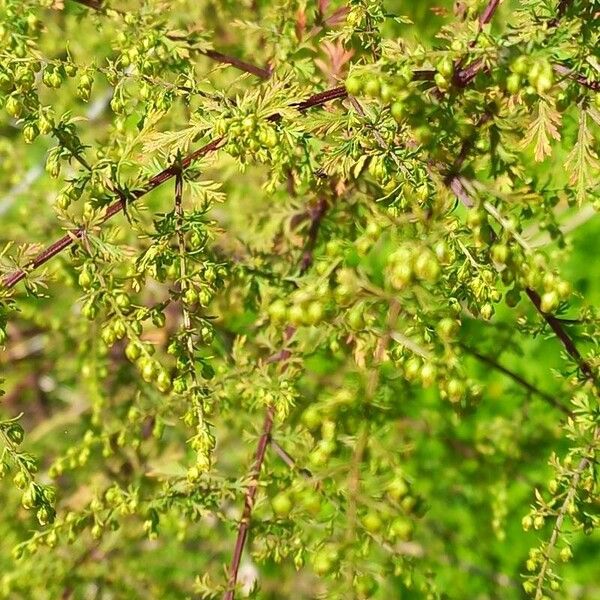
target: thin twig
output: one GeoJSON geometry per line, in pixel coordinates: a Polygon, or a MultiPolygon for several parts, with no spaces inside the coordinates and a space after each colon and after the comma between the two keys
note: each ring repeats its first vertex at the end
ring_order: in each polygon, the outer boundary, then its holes
{"type": "Polygon", "coordinates": [[[485,25],[490,23],[500,3],[500,0],[490,0],[485,8],[482,12],[479,19],[481,25],[485,25]]]}
{"type": "Polygon", "coordinates": [[[232,56],[213,50],[207,50],[202,52],[206,56],[211,59],[224,64],[228,64],[238,69],[257,76],[262,79],[270,79],[272,72],[271,68],[265,68],[257,66],[232,56]]]}
{"type": "Polygon", "coordinates": [[[565,66],[560,64],[554,64],[553,67],[554,71],[560,75],[564,76],[571,79],[581,85],[596,92],[600,92],[600,81],[593,81],[565,66]]]}
{"type": "Polygon", "coordinates": [[[304,274],[309,269],[313,262],[313,254],[317,239],[321,221],[326,213],[328,206],[327,201],[323,198],[319,198],[316,204],[310,207],[308,213],[309,211],[310,224],[307,239],[301,261],[300,268],[300,274],[304,274]]]}
{"type": "Polygon", "coordinates": [[[275,439],[271,438],[270,440],[270,444],[274,451],[288,467],[291,471],[296,471],[306,479],[312,479],[313,475],[311,471],[304,467],[299,467],[295,460],[275,439]]]}
{"type": "Polygon", "coordinates": [[[483,354],[471,347],[464,344],[460,344],[462,349],[477,359],[504,374],[517,383],[532,393],[535,394],[545,401],[565,414],[571,416],[572,414],[570,410],[559,402],[551,395],[535,386],[518,374],[497,362],[494,358],[483,354]]]}

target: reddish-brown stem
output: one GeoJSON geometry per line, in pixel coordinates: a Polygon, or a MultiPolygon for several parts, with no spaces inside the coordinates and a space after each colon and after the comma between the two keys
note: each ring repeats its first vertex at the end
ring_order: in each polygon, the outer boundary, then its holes
{"type": "Polygon", "coordinates": [[[493,17],[495,12],[500,4],[500,0],[490,0],[481,14],[479,19],[481,26],[489,23],[493,17]]]}
{"type": "MultiPolygon", "coordinates": [[[[18,269],[6,276],[2,281],[3,287],[10,289],[26,277],[28,273],[40,267],[82,237],[85,232],[85,228],[81,227],[69,232],[52,244],[39,254],[22,269],[18,269]]],[[[144,188],[133,191],[128,199],[130,203],[144,196],[178,173],[176,167],[170,166],[159,173],[149,180],[144,188]]],[[[223,142],[222,137],[209,143],[187,156],[182,162],[182,167],[187,168],[195,161],[219,148],[223,142]]],[[[102,223],[107,221],[123,210],[124,204],[120,198],[107,208],[102,223]]]]}
{"type": "Polygon", "coordinates": [[[587,78],[583,75],[576,72],[563,65],[555,64],[553,68],[555,72],[576,82],[582,86],[594,91],[600,92],[600,81],[592,81],[587,78]]]}
{"type": "MultiPolygon", "coordinates": [[[[240,522],[233,555],[229,570],[227,589],[222,600],[234,600],[236,586],[240,563],[249,530],[251,517],[258,485],[259,478],[267,447],[270,440],[273,423],[274,411],[273,406],[268,406],[262,432],[258,442],[254,464],[251,473],[251,480],[246,492],[244,508],[240,522]]],[[[305,249],[300,262],[300,272],[305,273],[312,263],[314,246],[318,235],[318,231],[328,207],[327,202],[324,198],[320,198],[308,211],[310,222],[305,249]]],[[[270,364],[277,363],[285,363],[291,356],[290,350],[284,348],[270,357],[265,361],[270,364]]],[[[287,327],[284,336],[287,341],[295,332],[295,327],[287,327]]]]}
{"type": "Polygon", "coordinates": [[[235,590],[241,559],[249,530],[252,513],[259,482],[259,478],[268,445],[270,440],[274,417],[274,409],[271,405],[267,410],[260,437],[258,441],[254,462],[251,472],[251,479],[246,492],[243,512],[240,522],[234,550],[229,570],[229,575],[227,589],[222,600],[233,600],[235,596],[235,590]]]}
{"type": "Polygon", "coordinates": [[[527,288],[526,293],[529,298],[536,309],[552,330],[559,339],[567,352],[579,367],[582,373],[593,383],[597,385],[596,377],[591,366],[581,355],[573,340],[568,334],[560,320],[553,315],[549,313],[544,312],[541,307],[541,299],[538,293],[534,289],[527,288]]]}
{"type": "MultiPolygon", "coordinates": [[[[254,462],[250,476],[250,482],[246,492],[243,512],[240,521],[234,551],[229,569],[227,588],[222,600],[234,600],[239,568],[248,533],[261,470],[264,460],[267,447],[270,441],[274,418],[274,407],[268,405],[261,435],[258,441],[254,462]]],[[[284,349],[266,359],[266,364],[285,363],[291,355],[290,350],[284,349]]],[[[295,327],[287,326],[284,332],[285,341],[289,340],[295,332],[295,327]]],[[[287,366],[283,364],[283,369],[287,366]]]]}
{"type": "Polygon", "coordinates": [[[211,59],[224,64],[228,64],[238,69],[257,76],[262,79],[268,79],[271,75],[271,69],[260,67],[237,58],[214,50],[208,50],[201,52],[211,59]]]}
{"type": "Polygon", "coordinates": [[[302,112],[313,107],[320,106],[333,100],[346,98],[348,94],[344,86],[339,86],[316,94],[304,101],[292,105],[302,112]]]}
{"type": "MultiPolygon", "coordinates": [[[[85,229],[81,227],[69,232],[49,246],[22,268],[14,271],[5,276],[2,280],[2,286],[9,289],[16,285],[25,278],[28,273],[40,267],[57,255],[83,236],[85,229]]],[[[313,107],[321,106],[333,100],[348,96],[344,87],[338,87],[314,95],[302,102],[292,104],[301,112],[313,107]]],[[[128,198],[128,203],[134,202],[177,174],[177,167],[170,166],[151,178],[142,189],[133,191],[128,198]]],[[[221,137],[212,141],[185,157],[181,163],[181,168],[185,170],[198,159],[219,149],[226,141],[221,137]]],[[[107,207],[103,221],[107,221],[123,210],[126,204],[120,199],[107,207]]],[[[279,120],[280,114],[270,115],[269,120],[279,120]]]]}

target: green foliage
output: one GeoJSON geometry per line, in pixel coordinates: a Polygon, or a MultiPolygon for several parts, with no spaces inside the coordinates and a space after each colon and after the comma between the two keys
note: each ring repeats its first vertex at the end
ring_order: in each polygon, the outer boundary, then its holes
{"type": "Polygon", "coordinates": [[[599,404],[598,219],[600,97],[598,0],[450,1],[436,5],[375,0],[255,1],[0,0],[0,287],[1,447],[0,598],[411,598],[598,598],[600,408],[599,404]]]}

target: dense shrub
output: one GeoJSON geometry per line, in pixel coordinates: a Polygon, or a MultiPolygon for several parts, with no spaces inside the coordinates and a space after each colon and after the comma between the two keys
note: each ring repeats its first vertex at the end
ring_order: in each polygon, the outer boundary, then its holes
{"type": "Polygon", "coordinates": [[[598,598],[598,450],[600,445],[598,301],[600,296],[598,177],[600,3],[596,0],[465,0],[461,2],[212,0],[0,0],[0,281],[1,449],[0,598],[457,598],[598,598]]]}

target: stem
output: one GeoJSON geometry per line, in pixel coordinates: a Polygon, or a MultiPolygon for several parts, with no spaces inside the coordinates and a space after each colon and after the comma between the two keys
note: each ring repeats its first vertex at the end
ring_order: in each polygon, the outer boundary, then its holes
{"type": "MultiPolygon", "coordinates": [[[[250,475],[251,481],[247,489],[245,497],[244,508],[240,522],[232,559],[229,569],[229,574],[227,588],[223,600],[235,600],[235,591],[240,563],[247,537],[261,469],[264,461],[267,446],[271,440],[271,434],[274,418],[274,409],[272,405],[267,407],[262,433],[258,441],[254,464],[250,475]]],[[[309,268],[312,261],[312,249],[317,237],[319,228],[328,205],[324,199],[320,199],[316,206],[310,211],[311,225],[309,230],[307,244],[309,254],[304,253],[300,265],[302,274],[309,268]]],[[[284,348],[265,360],[267,364],[284,363],[291,357],[291,351],[284,348]]],[[[288,326],[284,333],[284,340],[289,340],[295,332],[295,327],[288,326]]],[[[277,453],[283,458],[282,453],[288,456],[284,460],[289,467],[289,461],[294,462],[277,443],[277,453]]],[[[283,369],[287,366],[283,364],[283,369]]]]}
{"type": "Polygon", "coordinates": [[[600,92],[600,81],[593,81],[563,65],[559,64],[555,64],[553,67],[554,71],[558,74],[569,78],[580,84],[582,86],[597,92],[600,92]]]}
{"type": "MultiPolygon", "coordinates": [[[[181,291],[184,292],[187,288],[186,249],[183,228],[184,221],[183,198],[183,172],[179,159],[176,164],[178,169],[175,176],[175,204],[176,226],[179,253],[180,257],[180,282],[181,291]]],[[[191,315],[184,302],[181,301],[183,326],[186,340],[186,351],[188,363],[186,368],[196,388],[200,387],[194,363],[194,348],[192,336],[192,328],[191,315]]],[[[197,400],[194,394],[194,402],[199,423],[204,424],[204,408],[197,400]]]]}
{"type": "Polygon", "coordinates": [[[255,75],[260,78],[265,80],[271,78],[272,70],[269,68],[260,67],[242,60],[236,57],[230,56],[214,50],[206,50],[201,53],[211,59],[224,64],[228,64],[242,71],[255,75]]]}
{"type": "Polygon", "coordinates": [[[598,388],[598,382],[591,366],[581,355],[574,341],[564,328],[560,320],[553,315],[542,311],[541,306],[541,299],[538,293],[530,288],[526,288],[527,295],[538,312],[547,323],[561,342],[567,352],[576,363],[584,375],[588,379],[598,388]]]}
{"type": "Polygon", "coordinates": [[[299,467],[297,463],[294,459],[275,439],[271,438],[270,443],[271,447],[275,452],[288,467],[291,471],[296,471],[306,479],[312,479],[313,475],[311,471],[304,467],[299,467]]]}
{"type": "Polygon", "coordinates": [[[249,530],[251,517],[258,486],[259,478],[266,452],[267,446],[270,440],[274,417],[274,409],[271,405],[267,409],[261,435],[258,441],[254,463],[251,472],[251,480],[246,492],[244,507],[238,530],[236,542],[232,559],[229,570],[229,574],[227,590],[222,600],[234,600],[235,596],[235,590],[241,559],[249,530]]]}

